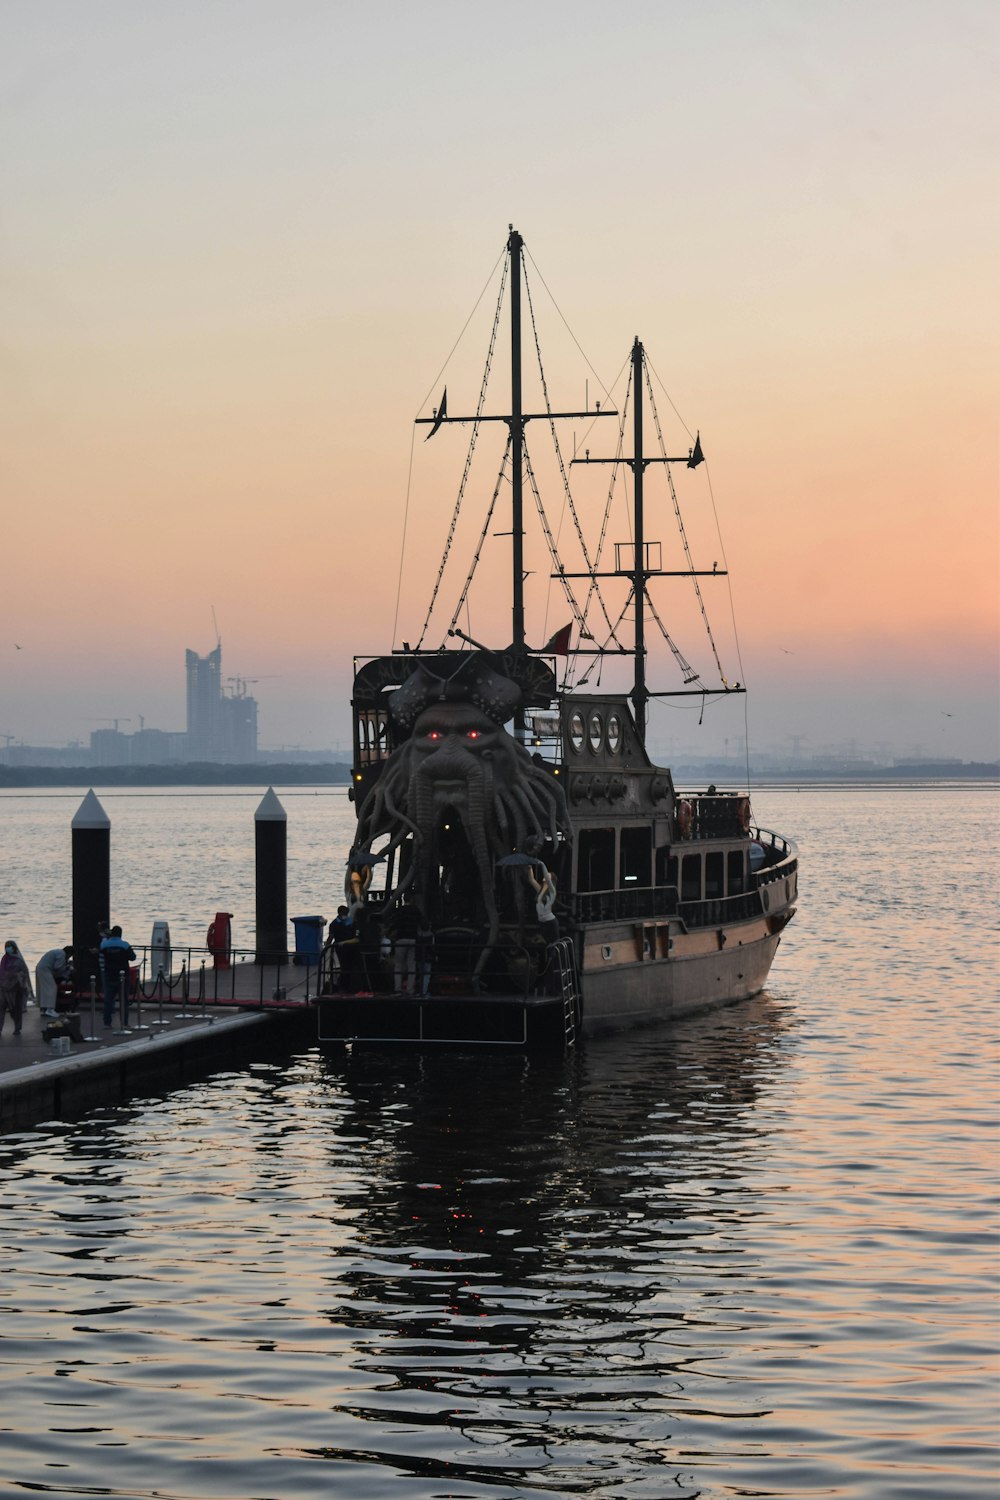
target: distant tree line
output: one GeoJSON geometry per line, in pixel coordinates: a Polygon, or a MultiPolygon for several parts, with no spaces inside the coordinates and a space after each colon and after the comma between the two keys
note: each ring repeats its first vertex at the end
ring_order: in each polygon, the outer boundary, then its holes
{"type": "Polygon", "coordinates": [[[337,763],[280,763],[245,764],[194,763],[168,766],[78,767],[0,767],[0,787],[115,786],[218,786],[299,785],[346,785],[350,783],[351,767],[337,763]]]}

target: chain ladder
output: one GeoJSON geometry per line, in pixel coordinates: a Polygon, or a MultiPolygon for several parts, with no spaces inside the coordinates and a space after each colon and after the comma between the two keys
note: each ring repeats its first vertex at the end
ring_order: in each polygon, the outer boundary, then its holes
{"type": "Polygon", "coordinates": [[[537,482],[527,449],[525,449],[524,456],[525,467],[540,519],[552,562],[577,625],[578,631],[582,633],[586,628],[586,621],[561,564],[553,534],[546,514],[537,482]]]}
{"type": "Polygon", "coordinates": [[[682,672],[685,685],[694,682],[701,682],[701,674],[693,668],[669,634],[647,590],[646,595],[646,602],[652,615],[660,629],[662,635],[682,672]]]}
{"type": "Polygon", "coordinates": [[[453,631],[464,608],[482,552],[502,484],[506,476],[507,465],[512,449],[512,438],[508,431],[506,447],[494,490],[491,498],[471,565],[457,605],[450,622],[449,633],[453,631]]]}
{"type": "MultiPolygon", "coordinates": [[[[450,554],[481,424],[480,420],[485,400],[495,349],[510,259],[505,257],[498,298],[483,377],[464,468],[444,550],[427,612],[421,630],[416,649],[420,649],[425,638],[439,593],[443,576],[450,554]]],[[[472,574],[471,572],[464,592],[467,593],[472,574]]]]}

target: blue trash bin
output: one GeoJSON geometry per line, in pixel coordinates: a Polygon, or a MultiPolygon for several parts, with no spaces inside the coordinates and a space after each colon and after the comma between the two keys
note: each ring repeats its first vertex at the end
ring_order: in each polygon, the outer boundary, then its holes
{"type": "Polygon", "coordinates": [[[292,917],[295,936],[295,950],[292,961],[297,965],[307,964],[318,965],[322,949],[325,920],[321,915],[292,917]]]}

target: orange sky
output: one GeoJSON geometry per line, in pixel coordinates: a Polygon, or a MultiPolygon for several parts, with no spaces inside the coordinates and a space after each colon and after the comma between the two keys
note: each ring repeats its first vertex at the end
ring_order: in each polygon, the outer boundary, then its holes
{"type": "MultiPolygon", "coordinates": [[[[501,252],[510,219],[524,233],[555,400],[577,402],[598,388],[543,292],[540,272],[601,379],[610,384],[638,332],[687,426],[701,431],[730,566],[755,745],[864,743],[979,758],[996,757],[998,544],[997,267],[998,22],[991,4],[916,5],[870,4],[512,4],[513,28],[476,5],[155,4],[13,0],[0,15],[4,325],[0,414],[7,553],[0,733],[33,742],[83,738],[111,716],[182,729],[184,647],[211,647],[215,606],[229,673],[257,678],[264,745],[345,743],[350,655],[390,646],[412,420],[501,252]]],[[[452,428],[415,469],[400,635],[411,636],[439,555],[464,449],[452,428]]],[[[494,294],[490,291],[446,375],[451,410],[474,405],[494,294]]],[[[743,728],[737,717],[662,715],[662,739],[708,750],[743,728]]],[[[707,489],[682,494],[685,518],[711,548],[707,489]]],[[[650,534],[668,540],[673,530],[654,505],[650,534]]],[[[580,496],[600,506],[589,475],[580,496]]]]}

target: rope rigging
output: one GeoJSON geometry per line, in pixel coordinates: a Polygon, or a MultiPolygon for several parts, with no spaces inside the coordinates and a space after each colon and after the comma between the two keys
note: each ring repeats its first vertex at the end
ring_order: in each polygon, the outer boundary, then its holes
{"type": "MultiPolygon", "coordinates": [[[[727,688],[728,682],[723,669],[698,580],[673,480],[670,463],[664,463],[669,489],[671,495],[679,532],[691,574],[691,579],[720,679],[727,688]]],[[[666,459],[666,451],[648,367],[646,371],[646,386],[658,441],[661,458],[666,459]]],[[[664,629],[664,636],[670,641],[664,629]]]]}
{"type": "MultiPolygon", "coordinates": [[[[608,545],[612,504],[621,469],[629,470],[643,455],[629,461],[624,454],[626,421],[630,403],[648,396],[660,457],[663,462],[678,530],[702,621],[722,685],[729,689],[697,574],[666,449],[651,378],[655,373],[647,357],[643,358],[645,393],[637,370],[630,363],[615,452],[610,462],[610,477],[595,550],[590,549],[570,483],[567,462],[562,452],[543,359],[532,286],[523,262],[521,268],[544,408],[563,491],[562,511],[555,532],[549,520],[522,426],[520,430],[521,461],[534,501],[553,570],[553,581],[560,585],[581,640],[593,643],[594,656],[578,680],[581,687],[603,668],[603,655],[629,651],[619,632],[630,608],[647,609],[682,674],[685,685],[696,684],[707,693],[700,671],[694,669],[677,643],[672,639],[644,581],[638,589],[633,580],[620,613],[612,619],[598,576],[608,545]],[[559,555],[559,539],[568,509],[587,576],[586,597],[578,599],[559,555]],[[603,644],[598,645],[591,623],[596,605],[602,619],[603,644]]],[[[424,647],[452,553],[484,416],[487,394],[497,347],[505,296],[508,290],[511,260],[505,256],[475,414],[471,420],[471,433],[443,551],[416,646],[418,651],[424,647]]],[[[449,632],[453,632],[468,602],[476,571],[481,560],[503,483],[510,481],[514,434],[510,426],[501,464],[467,574],[450,621],[449,632]]],[[[531,265],[570,335],[609,401],[612,397],[581,348],[532,257],[531,265]]],[[[571,681],[588,651],[567,657],[566,685],[571,681]]],[[[667,399],[684,428],[688,430],[664,387],[667,399]]],[[[407,480],[407,520],[410,484],[407,480]]],[[[485,286],[476,304],[477,308],[485,294],[485,286]]],[[[412,473],[413,451],[411,443],[410,468],[412,473]]],[[[458,338],[464,335],[472,314],[458,338]]],[[[397,616],[400,589],[397,583],[397,616]]],[[[621,380],[621,369],[613,385],[621,380]]]]}
{"type": "MultiPolygon", "coordinates": [[[[562,481],[565,501],[573,520],[579,544],[588,572],[594,574],[597,563],[592,562],[577,509],[574,501],[553,415],[541,352],[540,342],[529,280],[525,270],[524,282],[546,414],[562,481]]],[[[613,629],[602,595],[592,577],[588,598],[595,591],[606,622],[613,633],[613,629]]],[[[572,595],[564,578],[563,583],[577,619],[578,626],[583,630],[585,617],[572,595]]],[[[552,536],[536,489],[536,497],[546,533],[547,539],[552,536]]],[[[558,570],[561,566],[553,538],[550,544],[554,564],[558,570]]]]}
{"type": "Polygon", "coordinates": [[[494,356],[509,266],[509,261],[505,259],[486,361],[471,435],[457,497],[441,561],[428,607],[417,643],[417,651],[422,647],[439,593],[443,576],[452,547],[481,424],[481,418],[494,356]]]}
{"type": "Polygon", "coordinates": [[[512,449],[511,435],[508,433],[504,454],[492,496],[490,501],[470,568],[458,602],[449,625],[449,635],[453,632],[464,607],[485,542],[501,487],[506,476],[507,465],[512,449]]]}
{"type": "Polygon", "coordinates": [[[525,447],[524,458],[525,468],[553,565],[578,628],[581,632],[586,628],[583,614],[561,565],[555,541],[548,520],[529,454],[525,447]]]}

